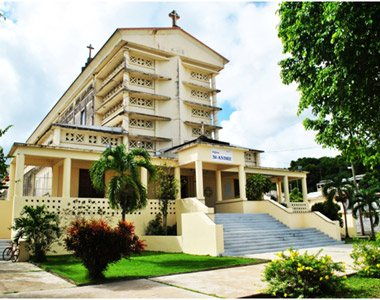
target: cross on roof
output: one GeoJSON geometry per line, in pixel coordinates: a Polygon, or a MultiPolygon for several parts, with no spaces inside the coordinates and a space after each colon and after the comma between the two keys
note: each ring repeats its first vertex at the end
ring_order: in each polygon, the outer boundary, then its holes
{"type": "Polygon", "coordinates": [[[176,23],[177,20],[181,18],[180,17],[174,9],[169,15],[169,16],[172,20],[172,27],[178,27],[176,23]]]}
{"type": "Polygon", "coordinates": [[[94,49],[91,44],[88,46],[87,47],[89,50],[89,59],[91,59],[91,51],[94,50],[94,49]]]}

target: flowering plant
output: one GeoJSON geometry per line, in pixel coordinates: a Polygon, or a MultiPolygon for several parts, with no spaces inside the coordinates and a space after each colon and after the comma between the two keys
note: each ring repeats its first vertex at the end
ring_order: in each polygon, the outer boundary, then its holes
{"type": "Polygon", "coordinates": [[[364,241],[354,244],[354,249],[351,256],[354,260],[354,264],[355,268],[359,271],[358,274],[363,276],[380,278],[380,233],[377,233],[375,241],[364,241]]]}
{"type": "Polygon", "coordinates": [[[329,256],[318,257],[322,250],[315,255],[310,255],[306,252],[302,255],[291,248],[278,254],[279,259],[275,259],[266,266],[265,271],[265,279],[269,284],[269,289],[263,292],[279,297],[288,297],[315,298],[319,296],[331,296],[337,294],[345,289],[345,282],[346,276],[339,276],[337,272],[344,272],[345,267],[343,262],[333,262],[329,256]]]}

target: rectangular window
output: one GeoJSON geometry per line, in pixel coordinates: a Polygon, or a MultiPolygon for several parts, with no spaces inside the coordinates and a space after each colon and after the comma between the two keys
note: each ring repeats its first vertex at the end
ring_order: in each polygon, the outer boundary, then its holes
{"type": "Polygon", "coordinates": [[[86,125],[86,110],[82,110],[80,114],[80,125],[86,125]]]}

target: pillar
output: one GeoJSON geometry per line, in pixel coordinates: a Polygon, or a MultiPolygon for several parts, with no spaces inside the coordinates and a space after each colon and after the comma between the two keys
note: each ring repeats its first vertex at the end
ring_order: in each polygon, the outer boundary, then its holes
{"type": "Polygon", "coordinates": [[[247,200],[246,193],[246,176],[245,172],[244,165],[240,165],[239,168],[239,184],[240,198],[243,200],[247,200]]]}
{"type": "Polygon", "coordinates": [[[204,200],[203,183],[203,176],[202,161],[198,160],[195,162],[196,184],[196,195],[198,200],[204,200]]]}
{"type": "MultiPolygon", "coordinates": [[[[218,111],[214,110],[213,113],[213,124],[214,126],[218,126],[218,111]]],[[[217,97],[216,92],[213,92],[212,95],[212,101],[211,105],[216,107],[217,105],[217,97]]],[[[216,88],[215,74],[212,74],[211,79],[211,86],[213,89],[217,89],[216,88]]],[[[214,136],[215,140],[218,140],[219,138],[219,134],[218,130],[215,130],[214,136]]]]}
{"type": "Polygon", "coordinates": [[[148,173],[146,168],[141,167],[140,170],[140,177],[141,183],[147,190],[148,186],[148,173]]]}
{"type": "Polygon", "coordinates": [[[286,203],[290,202],[289,191],[289,183],[288,176],[284,176],[284,187],[285,201],[286,203]]]}
{"type": "Polygon", "coordinates": [[[282,188],[280,179],[277,179],[276,185],[277,187],[277,192],[278,202],[281,203],[282,203],[282,188]]]}
{"type": "Polygon", "coordinates": [[[216,170],[216,191],[217,201],[221,201],[223,200],[222,191],[222,185],[221,172],[220,170],[216,170]]]}
{"type": "Polygon", "coordinates": [[[58,197],[59,185],[59,164],[57,164],[52,167],[52,197],[58,197]]]}
{"type": "Polygon", "coordinates": [[[66,198],[70,198],[71,179],[71,158],[66,158],[64,159],[63,174],[63,186],[62,197],[66,198]]]}
{"type": "Polygon", "coordinates": [[[17,154],[16,159],[15,181],[15,196],[23,196],[24,175],[24,173],[25,158],[24,154],[17,154]]]}
{"type": "Polygon", "coordinates": [[[174,175],[176,180],[178,191],[176,199],[177,200],[181,199],[181,182],[180,167],[175,167],[174,171],[174,175]]]}
{"type": "Polygon", "coordinates": [[[302,179],[302,190],[303,198],[303,202],[307,203],[307,193],[308,195],[307,190],[307,184],[306,177],[305,177],[303,178],[302,179]]]}

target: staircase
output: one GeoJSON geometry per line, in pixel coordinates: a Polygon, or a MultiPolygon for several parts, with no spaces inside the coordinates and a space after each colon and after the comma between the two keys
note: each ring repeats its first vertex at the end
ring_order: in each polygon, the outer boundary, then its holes
{"type": "Polygon", "coordinates": [[[225,256],[240,256],[254,254],[273,252],[280,252],[290,248],[297,249],[317,247],[322,247],[343,244],[345,243],[337,241],[316,229],[312,228],[291,229],[272,217],[268,214],[232,214],[223,213],[219,214],[215,214],[215,224],[223,224],[225,256]]]}
{"type": "Polygon", "coordinates": [[[10,240],[4,239],[0,239],[0,261],[3,261],[3,253],[4,249],[10,246],[9,241],[10,243],[10,240]]]}

